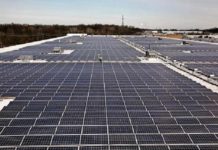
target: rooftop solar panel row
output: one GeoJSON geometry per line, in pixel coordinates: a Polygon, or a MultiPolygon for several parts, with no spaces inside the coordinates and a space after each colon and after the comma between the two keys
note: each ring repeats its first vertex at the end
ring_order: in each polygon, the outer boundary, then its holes
{"type": "Polygon", "coordinates": [[[11,146],[20,147],[35,146],[33,147],[43,146],[47,147],[58,146],[78,146],[82,149],[94,146],[98,146],[105,145],[106,149],[110,147],[113,149],[123,146],[122,148],[131,148],[134,144],[136,149],[140,148],[140,145],[161,145],[167,149],[170,144],[179,145],[188,144],[193,145],[214,143],[218,143],[216,125],[218,121],[217,114],[217,101],[218,95],[190,80],[166,68],[160,64],[148,64],[132,63],[128,64],[110,63],[77,63],[73,64],[0,64],[1,82],[1,95],[6,96],[16,96],[15,101],[11,103],[0,112],[1,124],[1,138],[0,143],[1,147],[11,146]],[[12,71],[17,72],[4,77],[4,73],[12,71]],[[8,68],[5,72],[4,68],[8,68]]]}
{"type": "Polygon", "coordinates": [[[103,60],[116,61],[121,60],[138,61],[137,56],[141,56],[142,54],[138,52],[124,44],[120,42],[114,38],[110,37],[88,37],[84,39],[76,37],[70,37],[72,38],[62,39],[59,44],[59,40],[58,40],[54,42],[48,42],[44,44],[24,48],[18,51],[14,51],[2,54],[1,53],[0,60],[7,61],[12,61],[18,58],[19,56],[24,55],[33,55],[35,60],[36,59],[44,59],[48,61],[82,61],[98,60],[98,54],[100,54],[103,58],[103,60]],[[50,54],[53,50],[55,47],[59,47],[64,50],[75,50],[74,52],[68,55],[60,54],[50,54]],[[70,42],[71,41],[75,41],[73,40],[84,43],[82,44],[78,44],[70,42]]]}
{"type": "Polygon", "coordinates": [[[212,44],[204,44],[196,42],[191,42],[189,41],[187,45],[182,45],[181,42],[183,42],[178,40],[164,39],[160,40],[159,41],[157,37],[126,37],[126,39],[132,42],[143,46],[147,49],[151,49],[156,51],[163,55],[164,56],[168,56],[168,58],[172,60],[176,60],[186,64],[192,69],[198,68],[201,71],[206,75],[208,75],[208,76],[212,74],[216,76],[217,78],[217,74],[218,54],[218,45],[212,44]]]}

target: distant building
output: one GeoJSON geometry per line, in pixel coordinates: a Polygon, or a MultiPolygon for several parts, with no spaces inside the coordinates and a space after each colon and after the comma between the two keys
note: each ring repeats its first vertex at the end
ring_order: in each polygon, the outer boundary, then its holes
{"type": "Polygon", "coordinates": [[[203,34],[203,31],[195,31],[193,30],[194,31],[189,30],[187,31],[183,30],[185,31],[177,30],[178,31],[170,30],[153,30],[152,33],[155,34],[161,34],[159,33],[166,34],[203,34]]]}
{"type": "Polygon", "coordinates": [[[193,31],[195,30],[191,31],[192,30],[184,31],[180,31],[182,30],[177,31],[173,31],[169,30],[170,31],[162,31],[162,33],[167,34],[203,34],[203,31],[193,31]]]}

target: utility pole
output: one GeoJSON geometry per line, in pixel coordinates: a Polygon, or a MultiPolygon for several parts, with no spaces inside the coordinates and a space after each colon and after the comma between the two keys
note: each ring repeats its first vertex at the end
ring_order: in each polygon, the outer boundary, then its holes
{"type": "Polygon", "coordinates": [[[124,20],[124,18],[125,20],[124,15],[122,15],[122,26],[124,26],[125,25],[124,20]]]}

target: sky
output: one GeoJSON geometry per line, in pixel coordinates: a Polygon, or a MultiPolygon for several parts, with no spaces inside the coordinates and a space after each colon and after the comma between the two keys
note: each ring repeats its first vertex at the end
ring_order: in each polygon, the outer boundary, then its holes
{"type": "Polygon", "coordinates": [[[218,0],[0,0],[0,24],[7,23],[37,24],[57,24],[66,25],[89,24],[93,24],[97,23],[104,24],[111,24],[122,25],[122,14],[125,18],[125,25],[133,26],[143,28],[161,28],[191,29],[198,28],[203,29],[207,28],[218,27],[218,0]]]}

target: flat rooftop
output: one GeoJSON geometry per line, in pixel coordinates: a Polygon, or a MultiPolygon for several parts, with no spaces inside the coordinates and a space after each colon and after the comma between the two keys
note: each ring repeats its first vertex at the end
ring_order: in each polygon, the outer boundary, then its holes
{"type": "Polygon", "coordinates": [[[204,76],[213,74],[217,77],[218,51],[218,46],[214,45],[191,42],[187,45],[181,45],[181,41],[166,39],[160,40],[156,37],[127,36],[121,39],[111,36],[88,36],[84,38],[73,36],[61,39],[0,54],[0,98],[15,98],[0,111],[0,149],[21,150],[31,149],[50,150],[145,150],[173,150],[178,149],[199,150],[218,149],[218,93],[167,67],[167,63],[156,62],[150,63],[143,63],[140,58],[144,57],[143,50],[155,50],[161,56],[184,64],[187,69],[199,69],[204,76]],[[70,54],[51,54],[55,47],[59,47],[64,50],[74,50],[70,54]],[[28,55],[39,62],[23,61],[16,61],[20,55],[28,55]],[[130,42],[137,47],[142,47],[141,51],[125,42],[130,42]],[[98,61],[101,56],[102,62],[98,61]]]}

